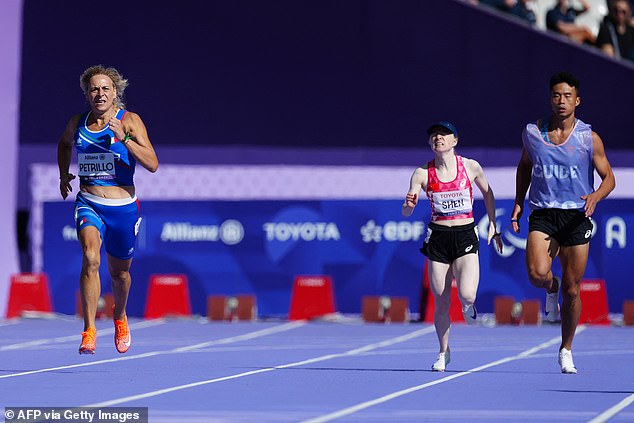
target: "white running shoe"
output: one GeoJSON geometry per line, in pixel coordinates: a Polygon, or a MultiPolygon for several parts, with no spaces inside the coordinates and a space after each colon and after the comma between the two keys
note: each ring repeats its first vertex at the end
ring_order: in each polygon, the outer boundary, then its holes
{"type": "Polygon", "coordinates": [[[463,306],[462,310],[465,322],[470,325],[472,325],[476,323],[477,313],[477,311],[474,304],[470,304],[472,305],[463,306]]]}
{"type": "Polygon", "coordinates": [[[553,277],[553,283],[557,283],[557,288],[556,292],[551,293],[547,292],[546,296],[545,307],[545,315],[546,319],[550,322],[555,322],[558,320],[560,308],[558,301],[559,297],[559,293],[561,286],[561,280],[557,277],[553,277]]]}
{"type": "Polygon", "coordinates": [[[446,367],[450,362],[450,351],[447,347],[447,351],[443,353],[439,353],[436,361],[432,366],[432,371],[440,372],[444,372],[446,368],[446,367]]]}
{"type": "Polygon", "coordinates": [[[574,364],[572,355],[572,351],[562,348],[559,353],[559,357],[558,362],[561,367],[561,372],[565,374],[576,374],[577,370],[574,364]]]}

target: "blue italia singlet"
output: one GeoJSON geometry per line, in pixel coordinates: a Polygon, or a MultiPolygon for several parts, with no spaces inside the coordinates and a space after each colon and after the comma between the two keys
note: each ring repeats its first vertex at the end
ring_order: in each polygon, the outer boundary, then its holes
{"type": "Polygon", "coordinates": [[[549,141],[547,137],[547,120],[542,128],[533,123],[527,125],[522,134],[523,145],[532,163],[532,176],[529,194],[529,204],[531,209],[543,209],[547,208],[566,209],[583,209],[585,201],[580,197],[594,192],[593,144],[591,126],[578,119],[571,133],[564,143],[556,145],[549,141]]]}
{"type": "MultiPolygon", "coordinates": [[[[81,185],[98,186],[132,186],[136,162],[133,156],[129,154],[127,149],[115,136],[108,123],[101,131],[93,131],[87,128],[88,118],[91,112],[86,112],[80,116],[74,139],[78,163],[78,174],[81,185]]],[[[116,115],[117,119],[122,120],[126,110],[119,110],[116,115]]]]}
{"type": "MultiPolygon", "coordinates": [[[[115,136],[108,123],[101,131],[93,131],[86,127],[90,111],[80,116],[74,139],[78,162],[78,173],[82,186],[133,186],[133,179],[136,161],[126,148],[115,136]]],[[[136,237],[140,223],[139,206],[136,196],[123,199],[106,199],[81,191],[77,195],[75,203],[75,221],[78,235],[85,227],[94,226],[99,230],[107,251],[111,256],[124,260],[132,258],[134,254],[136,237]]],[[[125,110],[119,110],[116,115],[117,119],[122,120],[125,114],[125,110]]]]}

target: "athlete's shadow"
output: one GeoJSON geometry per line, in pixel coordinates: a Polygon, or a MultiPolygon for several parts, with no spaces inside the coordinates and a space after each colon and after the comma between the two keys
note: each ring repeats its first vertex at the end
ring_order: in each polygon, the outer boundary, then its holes
{"type": "MultiPolygon", "coordinates": [[[[537,372],[528,370],[524,371],[511,370],[507,371],[493,370],[481,370],[477,371],[461,370],[447,370],[443,372],[437,372],[430,369],[407,369],[385,368],[358,368],[340,367],[336,368],[332,367],[287,367],[278,369],[276,370],[305,371],[340,371],[363,372],[401,372],[405,373],[410,372],[421,372],[436,373],[440,375],[445,374],[472,373],[489,373],[512,374],[545,374],[560,373],[558,372],[537,372]]],[[[269,368],[271,367],[238,367],[242,369],[260,370],[269,368]]]]}
{"type": "Polygon", "coordinates": [[[547,390],[542,391],[549,392],[572,393],[588,393],[609,394],[634,394],[634,391],[602,390],[572,390],[568,389],[564,390],[556,390],[551,389],[547,390]]]}

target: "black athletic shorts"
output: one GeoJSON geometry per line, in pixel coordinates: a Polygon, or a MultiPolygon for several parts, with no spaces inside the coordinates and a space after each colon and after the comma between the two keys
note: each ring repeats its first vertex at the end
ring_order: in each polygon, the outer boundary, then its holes
{"type": "Polygon", "coordinates": [[[570,246],[586,244],[590,241],[593,229],[593,225],[590,219],[586,217],[584,211],[576,209],[571,210],[561,209],[537,209],[532,212],[529,217],[529,232],[536,231],[542,232],[553,238],[562,246],[570,246]]]}
{"type": "Polygon", "coordinates": [[[474,222],[465,225],[449,227],[440,225],[433,223],[429,224],[426,237],[423,246],[420,250],[423,254],[433,261],[450,264],[458,258],[468,254],[476,254],[479,250],[479,240],[474,222]]]}

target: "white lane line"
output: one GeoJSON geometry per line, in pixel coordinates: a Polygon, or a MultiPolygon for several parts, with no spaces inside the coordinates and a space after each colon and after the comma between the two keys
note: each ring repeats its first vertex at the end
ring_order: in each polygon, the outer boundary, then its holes
{"type": "Polygon", "coordinates": [[[435,333],[435,329],[432,325],[431,326],[397,337],[344,352],[340,353],[329,354],[305,360],[241,373],[232,375],[185,384],[125,397],[115,399],[94,404],[86,405],[84,407],[106,407],[156,396],[191,388],[225,381],[292,367],[296,367],[304,365],[352,355],[358,355],[376,349],[400,343],[431,333],[435,333]]]}
{"type": "MultiPolygon", "coordinates": [[[[40,339],[26,342],[7,345],[0,347],[0,351],[6,351],[32,347],[35,346],[39,346],[48,344],[61,343],[80,340],[80,334],[76,334],[74,335],[44,339],[40,339]]],[[[166,319],[154,319],[131,324],[130,325],[130,329],[140,329],[160,325],[166,323],[166,319]]],[[[114,328],[108,328],[104,329],[97,330],[98,336],[109,335],[114,333],[114,328]]]]}
{"type": "MultiPolygon", "coordinates": [[[[518,354],[497,360],[472,369],[449,376],[430,382],[408,388],[368,401],[343,409],[307,420],[302,421],[301,423],[321,423],[330,421],[352,414],[356,412],[420,390],[446,382],[499,365],[527,357],[540,350],[561,342],[561,337],[559,336],[518,354]]],[[[576,334],[588,328],[583,326],[577,328],[576,334]]]]}
{"type": "Polygon", "coordinates": [[[621,401],[612,407],[608,409],[594,418],[588,421],[588,423],[602,423],[607,421],[634,402],[634,393],[621,401]]]}
{"type": "MultiPolygon", "coordinates": [[[[177,348],[169,350],[156,351],[134,355],[129,355],[116,358],[75,364],[41,369],[3,375],[0,375],[0,379],[5,379],[9,378],[56,371],[97,365],[121,361],[139,359],[151,357],[159,355],[178,353],[181,348],[177,348]]],[[[224,344],[232,342],[237,342],[256,338],[296,328],[304,325],[306,321],[297,321],[257,331],[242,335],[202,343],[190,346],[194,349],[199,346],[207,346],[215,344],[224,344]]]]}
{"type": "Polygon", "coordinates": [[[0,327],[7,326],[9,326],[17,324],[19,321],[19,319],[8,319],[10,320],[0,321],[0,327]]]}
{"type": "Polygon", "coordinates": [[[280,332],[302,326],[303,326],[307,323],[306,319],[301,321],[290,322],[279,326],[241,335],[233,336],[233,337],[209,341],[188,346],[176,348],[170,351],[176,353],[187,352],[211,346],[221,345],[238,342],[251,339],[268,334],[280,332]],[[255,337],[254,334],[258,334],[255,337]]]}

